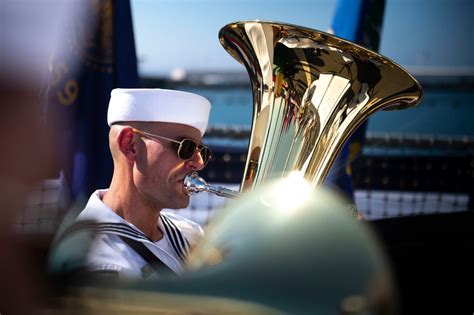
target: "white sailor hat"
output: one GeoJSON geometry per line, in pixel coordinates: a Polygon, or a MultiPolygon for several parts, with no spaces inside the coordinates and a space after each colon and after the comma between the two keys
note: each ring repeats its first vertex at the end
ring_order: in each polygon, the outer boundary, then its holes
{"type": "Polygon", "coordinates": [[[119,89],[112,90],[108,110],[108,125],[118,122],[134,121],[157,122],[168,122],[188,125],[197,128],[203,136],[207,127],[211,104],[207,99],[199,95],[187,92],[163,89],[119,89]]]}

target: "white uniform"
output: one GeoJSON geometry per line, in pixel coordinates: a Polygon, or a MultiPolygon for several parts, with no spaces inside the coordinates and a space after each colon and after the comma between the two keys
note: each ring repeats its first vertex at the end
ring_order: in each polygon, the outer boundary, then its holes
{"type": "Polygon", "coordinates": [[[117,273],[122,277],[129,278],[147,278],[151,276],[159,276],[145,259],[139,255],[136,251],[126,244],[122,238],[126,238],[140,242],[155,256],[178,275],[183,272],[183,265],[191,248],[203,236],[203,229],[196,223],[171,213],[161,213],[157,223],[163,234],[163,238],[155,243],[136,227],[119,216],[102,202],[102,198],[107,190],[96,190],[91,196],[85,208],[78,216],[75,223],[71,227],[61,234],[60,247],[56,249],[55,265],[56,269],[66,270],[83,269],[90,271],[117,273]]]}

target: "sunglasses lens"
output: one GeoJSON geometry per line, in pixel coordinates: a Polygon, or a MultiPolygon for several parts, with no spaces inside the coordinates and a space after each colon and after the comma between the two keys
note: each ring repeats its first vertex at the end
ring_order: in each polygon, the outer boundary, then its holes
{"type": "MultiPolygon", "coordinates": [[[[178,155],[181,159],[186,160],[192,158],[196,149],[197,145],[193,140],[188,139],[184,139],[181,143],[180,147],[178,150],[178,155]]],[[[206,164],[209,160],[211,156],[211,151],[209,148],[202,145],[199,145],[198,149],[199,147],[200,154],[204,164],[206,164]]]]}
{"type": "Polygon", "coordinates": [[[202,146],[200,149],[200,153],[203,161],[204,162],[204,166],[208,162],[211,156],[211,151],[208,147],[202,146]]]}
{"type": "Polygon", "coordinates": [[[189,139],[186,139],[182,141],[180,147],[178,151],[178,155],[181,159],[186,160],[192,157],[196,148],[196,143],[193,141],[189,139]]]}

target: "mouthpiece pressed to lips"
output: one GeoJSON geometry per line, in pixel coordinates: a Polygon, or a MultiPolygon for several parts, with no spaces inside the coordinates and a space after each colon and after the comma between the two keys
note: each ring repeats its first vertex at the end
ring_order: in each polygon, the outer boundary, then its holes
{"type": "Polygon", "coordinates": [[[183,182],[184,188],[187,193],[189,196],[195,193],[198,193],[203,191],[207,191],[207,187],[208,185],[206,181],[202,178],[195,172],[185,177],[183,182]]]}
{"type": "Polygon", "coordinates": [[[210,185],[201,177],[195,172],[190,175],[186,176],[183,183],[184,189],[189,196],[196,193],[204,192],[208,192],[213,193],[219,196],[230,198],[234,199],[238,197],[239,193],[223,187],[210,185]]]}

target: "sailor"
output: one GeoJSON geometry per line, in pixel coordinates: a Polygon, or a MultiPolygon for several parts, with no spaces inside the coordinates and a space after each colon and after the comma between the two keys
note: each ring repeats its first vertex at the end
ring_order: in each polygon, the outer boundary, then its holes
{"type": "Polygon", "coordinates": [[[184,177],[204,168],[210,157],[210,150],[200,142],[206,130],[211,105],[208,100],[196,94],[181,91],[158,89],[113,89],[108,109],[109,143],[114,165],[113,177],[109,188],[95,191],[73,225],[63,232],[56,241],[56,255],[53,260],[54,266],[67,270],[83,270],[97,274],[108,274],[117,275],[121,278],[140,278],[157,277],[167,274],[179,274],[183,272],[183,265],[190,250],[202,236],[203,230],[198,224],[178,215],[162,212],[164,208],[177,209],[188,207],[189,197],[183,186],[184,177]],[[76,240],[82,236],[90,237],[90,246],[76,240]],[[88,250],[82,250],[79,246],[85,246],[88,250]]]}

